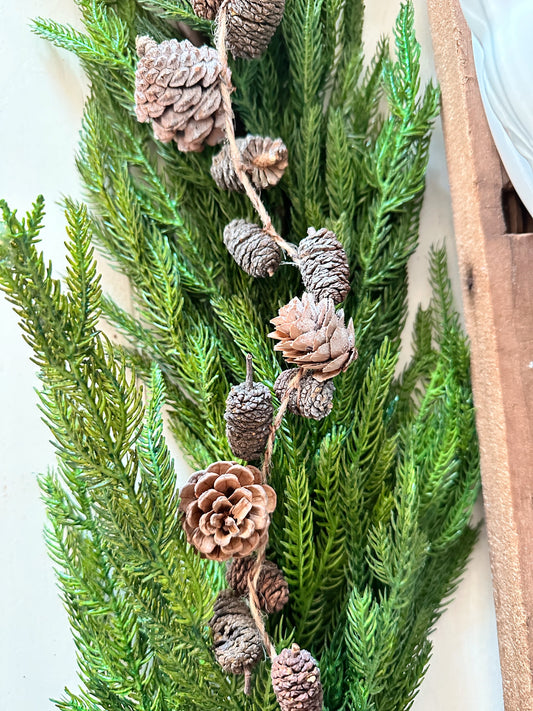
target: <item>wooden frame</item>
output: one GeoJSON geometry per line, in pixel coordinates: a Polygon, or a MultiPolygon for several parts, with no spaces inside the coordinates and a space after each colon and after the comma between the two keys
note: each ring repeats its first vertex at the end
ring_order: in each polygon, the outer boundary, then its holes
{"type": "Polygon", "coordinates": [[[475,73],[470,32],[463,17],[458,0],[427,0],[438,76],[442,92],[442,112],[466,325],[471,344],[472,362],[472,381],[480,444],[483,491],[490,548],[505,706],[508,711],[533,711],[533,233],[510,231],[531,229],[531,220],[510,187],[490,133],[481,101],[475,73]]]}

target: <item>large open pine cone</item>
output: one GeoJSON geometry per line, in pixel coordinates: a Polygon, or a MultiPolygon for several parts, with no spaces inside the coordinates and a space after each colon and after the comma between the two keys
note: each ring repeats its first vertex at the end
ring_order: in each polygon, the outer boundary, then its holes
{"type": "MultiPolygon", "coordinates": [[[[240,138],[236,140],[241,157],[242,167],[256,189],[260,190],[277,185],[288,165],[288,152],[286,146],[280,138],[275,139],[253,135],[249,135],[244,138],[240,138]]],[[[219,187],[227,190],[244,191],[244,187],[238,177],[232,162],[229,144],[225,144],[219,153],[212,158],[211,175],[219,187]]]]}
{"type": "MultiPolygon", "coordinates": [[[[333,405],[333,397],[335,386],[332,380],[319,381],[310,372],[304,374],[297,387],[290,390],[288,404],[288,410],[294,414],[317,420],[321,420],[329,414],[333,405]]],[[[283,399],[287,391],[287,387],[297,371],[293,368],[284,371],[279,375],[274,384],[274,390],[279,400],[283,399]]]]}
{"type": "Polygon", "coordinates": [[[244,674],[250,671],[264,656],[262,641],[247,604],[230,590],[222,590],[218,595],[214,607],[214,613],[209,623],[213,636],[213,642],[215,657],[225,673],[244,674]]]}
{"type": "Polygon", "coordinates": [[[254,59],[262,55],[267,48],[283,16],[285,0],[230,0],[227,17],[227,45],[234,58],[254,59]]]}
{"type": "Polygon", "coordinates": [[[331,298],[336,305],[344,300],[350,290],[350,274],[347,256],[343,246],[337,239],[335,233],[324,228],[317,231],[312,226],[308,230],[308,236],[301,241],[298,248],[299,267],[306,290],[314,295],[316,299],[331,298]]]}
{"type": "Polygon", "coordinates": [[[234,219],[224,228],[223,240],[226,247],[238,265],[245,271],[252,276],[261,278],[273,275],[281,263],[281,250],[271,236],[260,227],[243,219],[234,219]]]}
{"type": "Polygon", "coordinates": [[[316,661],[307,650],[301,649],[297,644],[293,644],[291,649],[283,649],[279,655],[273,659],[271,671],[272,684],[281,711],[321,711],[323,706],[323,691],[320,679],[320,671],[316,661]]]}
{"type": "Polygon", "coordinates": [[[261,471],[252,465],[246,466],[227,461],[219,461],[212,464],[206,469],[193,474],[181,491],[179,510],[184,513],[183,526],[189,543],[197,549],[202,557],[224,562],[233,556],[240,557],[246,556],[267,542],[270,517],[276,506],[276,493],[269,485],[261,483],[261,471]]]}
{"type": "MultiPolygon", "coordinates": [[[[274,562],[265,560],[261,567],[257,582],[256,590],[261,609],[268,614],[279,612],[289,600],[289,590],[287,582],[282,572],[274,562]]],[[[251,556],[233,560],[227,569],[226,578],[229,585],[237,594],[245,597],[249,595],[248,577],[256,562],[256,558],[251,556]]]]}
{"type": "Polygon", "coordinates": [[[351,318],[346,328],[344,324],[344,313],[342,309],[336,312],[333,301],[329,299],[323,299],[317,302],[311,294],[305,292],[300,300],[297,296],[279,310],[279,315],[270,321],[276,329],[268,336],[281,341],[274,346],[275,350],[281,351],[288,362],[310,370],[316,380],[323,381],[344,372],[357,356],[353,322],[351,318]]]}
{"type": "Polygon", "coordinates": [[[260,458],[265,449],[270,432],[273,415],[272,397],[269,388],[258,382],[254,383],[251,356],[247,357],[247,378],[245,382],[232,387],[227,397],[224,417],[226,421],[226,436],[232,452],[235,456],[248,461],[260,458]]]}
{"type": "Polygon", "coordinates": [[[207,46],[195,47],[190,41],[166,40],[159,44],[149,37],[137,37],[137,49],[140,59],[136,70],[135,89],[136,115],[140,122],[152,121],[154,136],[166,144],[174,139],[180,151],[202,151],[204,144],[215,145],[224,139],[224,113],[221,102],[220,86],[222,69],[216,50],[207,46]]]}

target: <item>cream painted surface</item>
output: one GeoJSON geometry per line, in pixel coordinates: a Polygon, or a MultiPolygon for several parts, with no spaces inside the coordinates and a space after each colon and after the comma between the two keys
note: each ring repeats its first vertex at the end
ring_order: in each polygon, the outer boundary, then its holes
{"type": "MultiPolygon", "coordinates": [[[[3,575],[0,590],[0,709],[12,711],[46,710],[54,707],[48,699],[61,696],[64,685],[76,690],[75,651],[42,538],[44,515],[34,474],[54,465],[47,429],[40,419],[34,389],[38,384],[28,347],[23,343],[16,318],[7,303],[0,298],[0,394],[0,569],[3,575]]],[[[64,223],[61,209],[57,204],[63,194],[82,197],[74,162],[84,91],[83,73],[72,57],[30,34],[29,18],[42,14],[63,22],[77,22],[73,0],[21,0],[17,3],[0,0],[3,40],[0,46],[0,195],[23,213],[40,192],[47,200],[46,228],[43,232],[43,246],[59,276],[64,272],[64,223]]],[[[486,535],[482,535],[457,594],[433,634],[434,658],[413,709],[417,711],[501,711],[503,707],[486,535]]],[[[433,139],[422,225],[422,246],[411,262],[411,305],[427,301],[429,294],[426,279],[428,246],[433,242],[447,241],[456,294],[459,298],[448,185],[440,124],[433,139]]],[[[388,0],[368,2],[366,38],[370,49],[379,35],[392,27],[399,2],[388,0]]],[[[434,74],[424,1],[416,1],[418,35],[423,47],[424,77],[434,74]]],[[[105,286],[126,305],[130,302],[126,283],[105,269],[105,286]]]]}

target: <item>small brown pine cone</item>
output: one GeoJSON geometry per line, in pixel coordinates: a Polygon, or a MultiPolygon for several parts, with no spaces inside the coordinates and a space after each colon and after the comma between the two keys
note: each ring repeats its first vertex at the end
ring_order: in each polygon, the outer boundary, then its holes
{"type": "Polygon", "coordinates": [[[308,236],[301,241],[298,248],[299,267],[306,290],[314,295],[316,299],[331,298],[336,305],[344,300],[350,290],[350,275],[348,261],[345,250],[333,232],[324,228],[317,231],[312,226],[308,230],[308,236]]]}
{"type": "MultiPolygon", "coordinates": [[[[292,389],[288,401],[288,410],[294,414],[317,420],[321,420],[331,412],[335,387],[333,380],[318,381],[311,373],[305,373],[296,388],[292,389]]],[[[287,369],[280,374],[274,384],[274,390],[280,402],[284,397],[289,383],[296,373],[296,369],[287,369]]]]}
{"type": "Polygon", "coordinates": [[[246,603],[230,590],[224,590],[219,593],[215,602],[213,616],[209,622],[213,637],[214,655],[225,673],[240,674],[248,674],[258,662],[264,658],[263,647],[261,637],[246,603]]]}
{"type": "Polygon", "coordinates": [[[293,644],[291,649],[283,649],[279,655],[272,661],[271,676],[273,688],[281,711],[321,711],[323,706],[323,691],[320,679],[320,671],[316,661],[307,650],[301,649],[297,644],[293,644]]]}
{"type": "MultiPolygon", "coordinates": [[[[261,567],[256,589],[261,609],[268,614],[279,612],[285,605],[289,598],[289,588],[282,572],[274,562],[266,560],[261,567]]],[[[237,594],[246,597],[249,591],[248,584],[248,577],[254,566],[256,558],[252,556],[233,560],[227,569],[226,578],[229,585],[237,594]]]]}
{"type": "MultiPolygon", "coordinates": [[[[282,140],[259,136],[249,135],[244,138],[237,139],[236,142],[241,156],[242,166],[256,189],[262,190],[276,185],[283,175],[288,165],[288,151],[282,140]]],[[[226,144],[217,155],[212,158],[211,175],[219,187],[227,190],[244,191],[244,188],[235,171],[230,153],[229,144],[226,144]]]]}
{"type": "Polygon", "coordinates": [[[227,17],[227,45],[234,58],[252,59],[261,56],[267,48],[283,16],[285,0],[230,0],[227,17]]]}
{"type": "Polygon", "coordinates": [[[270,517],[276,506],[276,493],[268,484],[261,484],[261,471],[252,465],[244,466],[234,462],[220,461],[212,464],[206,469],[193,474],[181,491],[179,510],[184,514],[182,523],[188,542],[196,548],[202,557],[221,562],[233,557],[245,557],[261,546],[267,543],[270,517]]]}
{"type": "Polygon", "coordinates": [[[317,302],[311,294],[305,292],[300,300],[297,296],[279,310],[279,315],[270,321],[276,328],[268,337],[280,340],[273,348],[282,352],[286,361],[312,371],[314,378],[319,381],[324,381],[345,371],[357,356],[353,322],[351,318],[346,328],[344,324],[344,313],[342,309],[336,312],[332,299],[323,299],[317,302]]]}
{"type": "Polygon", "coordinates": [[[245,382],[231,388],[226,401],[225,419],[226,423],[226,435],[233,455],[248,461],[260,458],[265,449],[271,428],[273,413],[272,397],[269,388],[262,384],[253,382],[252,359],[248,355],[247,360],[247,377],[245,382]]]}
{"type": "Polygon", "coordinates": [[[256,277],[264,277],[273,275],[281,263],[281,251],[271,236],[256,224],[250,223],[243,219],[235,219],[225,227],[223,239],[228,250],[239,266],[250,275],[256,277]]]}
{"type": "Polygon", "coordinates": [[[216,17],[219,8],[222,3],[222,0],[192,0],[192,7],[195,14],[199,17],[209,20],[214,20],[216,17]]]}
{"type": "Polygon", "coordinates": [[[220,86],[222,69],[216,50],[207,46],[196,47],[189,41],[165,40],[159,45],[150,37],[137,37],[137,49],[140,59],[136,70],[135,87],[135,110],[139,122],[152,122],[155,137],[166,144],[174,140],[181,151],[202,151],[205,144],[213,146],[222,141],[225,135],[224,126],[224,112],[222,108],[220,86]]]}

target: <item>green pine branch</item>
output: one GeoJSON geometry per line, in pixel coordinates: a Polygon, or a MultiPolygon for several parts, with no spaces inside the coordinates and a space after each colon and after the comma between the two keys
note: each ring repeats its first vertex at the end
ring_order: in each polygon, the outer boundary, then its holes
{"type": "MultiPolygon", "coordinates": [[[[49,519],[47,538],[78,650],[81,688],[56,703],[66,711],[110,711],[190,709],[249,711],[277,708],[267,662],[258,665],[250,698],[244,697],[242,680],[226,675],[214,660],[207,624],[217,591],[225,585],[223,566],[203,560],[187,545],[178,515],[178,480],[163,436],[162,411],[166,407],[170,429],[194,468],[232,457],[225,435],[224,406],[230,386],[244,379],[245,355],[253,354],[256,377],[271,388],[283,365],[268,339],[269,321],[302,287],[297,268],[284,264],[272,279],[252,279],[237,267],[221,241],[224,227],[233,218],[257,219],[244,195],[218,190],[208,173],[213,150],[191,155],[154,140],[150,126],[134,120],[135,35],[148,33],[158,41],[189,32],[183,22],[212,42],[212,25],[193,16],[189,2],[78,0],[84,31],[39,18],[35,32],[79,56],[91,83],[77,161],[91,209],[66,201],[68,266],[64,283],[58,281],[37,246],[45,207],[41,197],[23,220],[3,203],[0,230],[0,285],[16,309],[41,377],[41,407],[56,446],[58,470],[40,479],[49,519]],[[131,314],[102,294],[93,256],[93,242],[130,281],[135,309],[131,314]],[[99,329],[102,316],[122,333],[128,344],[115,347],[99,329]]],[[[351,261],[352,289],[342,308],[354,321],[359,360],[335,380],[334,410],[319,423],[287,413],[275,441],[270,482],[279,496],[271,524],[268,556],[283,568],[291,589],[288,606],[265,622],[278,650],[294,641],[308,648],[320,662],[327,710],[380,711],[409,709],[432,654],[428,636],[456,587],[478,533],[468,522],[479,487],[479,458],[469,377],[468,347],[453,307],[444,251],[436,248],[430,260],[433,301],[415,317],[412,358],[402,373],[396,372],[407,307],[407,261],[416,247],[431,129],[438,110],[438,89],[420,86],[420,49],[414,34],[412,3],[402,3],[395,29],[393,54],[384,38],[367,66],[362,53],[362,3],[355,0],[289,0],[282,25],[262,59],[231,62],[237,131],[281,136],[289,148],[290,168],[278,185],[263,196],[281,234],[296,244],[310,226],[334,229],[351,261]]]]}

